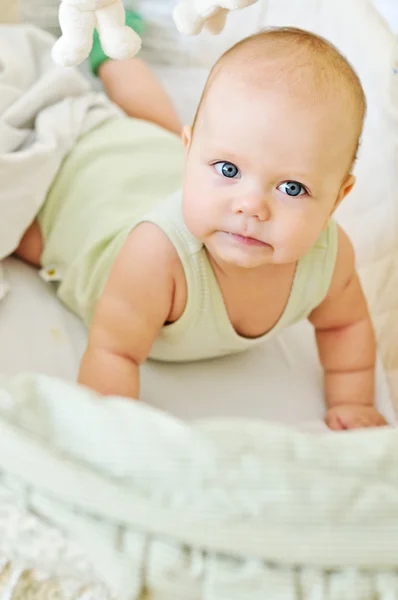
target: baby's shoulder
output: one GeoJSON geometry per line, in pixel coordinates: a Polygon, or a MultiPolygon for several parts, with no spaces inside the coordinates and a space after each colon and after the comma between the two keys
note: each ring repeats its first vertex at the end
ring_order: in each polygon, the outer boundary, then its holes
{"type": "Polygon", "coordinates": [[[163,270],[170,271],[182,264],[181,263],[176,249],[169,237],[159,226],[152,222],[148,221],[143,221],[134,228],[129,235],[126,241],[126,250],[131,256],[131,260],[139,260],[142,264],[146,264],[154,271],[163,270]]]}
{"type": "Polygon", "coordinates": [[[165,232],[153,222],[143,221],[131,232],[123,250],[127,257],[127,264],[131,265],[125,269],[124,277],[128,269],[130,275],[144,291],[154,290],[155,294],[160,296],[166,292],[170,300],[170,309],[167,320],[173,322],[180,317],[185,307],[187,292],[186,275],[181,260],[175,247],[165,232]]]}

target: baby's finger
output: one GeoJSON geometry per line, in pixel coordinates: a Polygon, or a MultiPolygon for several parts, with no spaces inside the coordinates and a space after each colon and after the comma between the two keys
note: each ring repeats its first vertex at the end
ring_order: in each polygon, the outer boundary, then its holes
{"type": "Polygon", "coordinates": [[[352,420],[348,427],[350,429],[368,428],[384,426],[386,423],[384,419],[381,415],[375,415],[365,415],[356,418],[352,420]]]}
{"type": "Polygon", "coordinates": [[[384,417],[380,414],[377,414],[374,425],[375,424],[377,426],[387,426],[388,424],[384,417]]]}
{"type": "Polygon", "coordinates": [[[348,429],[355,429],[368,428],[374,426],[372,423],[371,419],[370,419],[366,417],[358,417],[356,418],[351,420],[351,421],[348,426],[348,429]]]}
{"type": "Polygon", "coordinates": [[[325,418],[325,422],[328,427],[332,430],[337,431],[341,431],[345,429],[345,427],[341,420],[336,412],[330,412],[326,414],[325,418]]]}

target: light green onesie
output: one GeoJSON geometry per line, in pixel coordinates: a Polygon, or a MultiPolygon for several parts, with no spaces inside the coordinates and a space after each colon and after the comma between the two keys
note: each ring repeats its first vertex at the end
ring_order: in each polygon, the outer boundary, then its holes
{"type": "MultiPolygon", "coordinates": [[[[250,339],[239,336],[230,323],[219,287],[203,246],[187,229],[182,218],[180,189],[183,166],[183,147],[177,137],[156,126],[143,121],[121,118],[106,123],[84,136],[66,159],[54,183],[39,217],[44,240],[43,265],[54,265],[63,277],[58,289],[58,295],[66,305],[89,325],[92,319],[95,307],[116,256],[130,231],[140,222],[149,221],[158,225],[167,235],[175,247],[184,268],[187,284],[187,303],[184,313],[177,322],[163,327],[151,350],[150,358],[166,361],[191,361],[230,354],[252,347],[277,331],[306,317],[324,298],[327,293],[333,273],[337,249],[337,227],[333,220],[322,233],[313,249],[299,261],[289,300],[282,316],[272,331],[259,338],[250,339]]],[[[141,260],[138,255],[131,260],[141,260]]]]}

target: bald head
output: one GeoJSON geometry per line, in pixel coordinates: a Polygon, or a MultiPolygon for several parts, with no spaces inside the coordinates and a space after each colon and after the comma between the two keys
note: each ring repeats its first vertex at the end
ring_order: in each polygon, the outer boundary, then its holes
{"type": "Polygon", "coordinates": [[[359,78],[349,63],[335,47],[323,38],[303,30],[292,28],[271,28],[253,35],[243,40],[224,53],[214,66],[208,78],[194,121],[194,129],[200,119],[208,98],[214,86],[227,86],[232,79],[234,85],[244,87],[254,93],[258,91],[277,91],[293,94],[298,101],[302,100],[308,105],[330,102],[341,107],[342,114],[349,118],[354,138],[355,154],[357,149],[366,111],[366,100],[359,78]]]}

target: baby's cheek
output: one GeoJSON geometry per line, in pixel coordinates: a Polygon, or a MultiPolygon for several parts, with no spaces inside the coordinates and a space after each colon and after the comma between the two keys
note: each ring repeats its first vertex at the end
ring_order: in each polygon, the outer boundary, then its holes
{"type": "Polygon", "coordinates": [[[324,220],[317,214],[313,214],[312,211],[307,211],[303,210],[289,215],[285,222],[285,238],[288,243],[292,244],[295,249],[300,252],[301,255],[306,253],[315,243],[319,236],[323,228],[324,220]]]}
{"type": "Polygon", "coordinates": [[[204,208],[201,204],[200,199],[195,195],[184,197],[183,206],[183,216],[185,224],[194,237],[195,237],[201,240],[206,233],[206,213],[204,208]]]}
{"type": "Polygon", "coordinates": [[[275,244],[276,248],[283,258],[283,262],[292,262],[297,260],[307,253],[315,243],[318,236],[309,228],[301,227],[293,227],[287,228],[280,232],[280,236],[277,235],[275,244]]]}
{"type": "Polygon", "coordinates": [[[274,222],[274,230],[275,238],[281,242],[286,246],[292,243],[296,243],[302,236],[305,225],[300,219],[295,217],[295,215],[285,214],[276,218],[274,222]]]}

